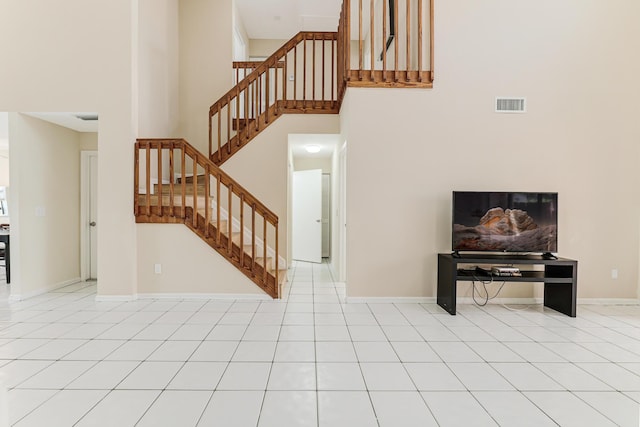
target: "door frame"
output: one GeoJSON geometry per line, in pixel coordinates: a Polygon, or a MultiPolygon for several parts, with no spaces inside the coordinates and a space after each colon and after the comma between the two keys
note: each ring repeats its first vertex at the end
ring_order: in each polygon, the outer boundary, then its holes
{"type": "Polygon", "coordinates": [[[81,191],[80,202],[80,274],[81,280],[85,281],[89,279],[91,269],[90,262],[91,262],[90,253],[91,249],[90,244],[90,234],[88,228],[88,223],[90,215],[90,204],[91,196],[90,175],[91,171],[89,165],[92,157],[98,157],[98,151],[94,150],[81,150],[81,160],[80,193],[81,191]]]}

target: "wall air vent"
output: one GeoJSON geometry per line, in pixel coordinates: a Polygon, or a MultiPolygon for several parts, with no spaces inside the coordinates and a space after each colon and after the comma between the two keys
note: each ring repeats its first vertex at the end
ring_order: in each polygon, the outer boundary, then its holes
{"type": "Polygon", "coordinates": [[[93,114],[90,113],[86,114],[77,114],[74,116],[81,120],[88,121],[97,121],[98,119],[98,114],[93,114]]]}
{"type": "Polygon", "coordinates": [[[526,98],[506,97],[496,97],[495,112],[500,113],[526,113],[526,98]]]}

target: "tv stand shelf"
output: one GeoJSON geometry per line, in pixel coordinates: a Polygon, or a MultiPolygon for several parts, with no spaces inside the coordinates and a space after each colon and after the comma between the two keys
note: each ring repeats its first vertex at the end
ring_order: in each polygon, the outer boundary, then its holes
{"type": "Polygon", "coordinates": [[[539,255],[471,254],[438,254],[438,278],[437,303],[444,309],[452,315],[456,314],[457,281],[481,281],[492,280],[498,282],[544,282],[544,306],[548,307],[572,317],[576,317],[577,275],[577,261],[565,258],[549,259],[539,255]],[[458,264],[519,265],[522,276],[481,276],[469,270],[459,269],[458,264]],[[544,271],[538,270],[528,270],[521,266],[540,266],[544,266],[544,271]]]}

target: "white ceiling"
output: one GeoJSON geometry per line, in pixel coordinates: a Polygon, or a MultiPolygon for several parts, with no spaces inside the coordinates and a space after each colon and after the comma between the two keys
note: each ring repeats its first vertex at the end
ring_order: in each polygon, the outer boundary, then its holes
{"type": "Polygon", "coordinates": [[[30,112],[24,114],[64,127],[80,132],[98,132],[98,120],[83,120],[77,117],[79,115],[93,115],[97,116],[97,113],[91,112],[54,112],[56,113],[49,112],[45,113],[41,112],[30,112]]]}
{"type": "Polygon", "coordinates": [[[288,40],[300,31],[337,31],[337,28],[342,0],[235,0],[239,14],[250,39],[283,39],[288,40]]]}
{"type": "Polygon", "coordinates": [[[289,134],[289,145],[293,158],[298,158],[302,157],[307,158],[330,158],[340,141],[340,135],[332,134],[289,134]],[[305,150],[305,146],[310,144],[319,145],[321,148],[320,152],[316,153],[309,153],[305,150]]]}

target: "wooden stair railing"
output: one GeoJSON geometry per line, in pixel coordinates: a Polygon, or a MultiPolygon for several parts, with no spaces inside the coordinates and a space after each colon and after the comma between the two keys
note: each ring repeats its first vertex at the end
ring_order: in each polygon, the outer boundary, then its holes
{"type": "Polygon", "coordinates": [[[218,165],[222,164],[249,142],[283,113],[304,114],[337,114],[339,110],[337,93],[338,86],[337,69],[336,65],[338,56],[336,32],[300,32],[286,43],[262,63],[239,63],[235,66],[238,83],[210,107],[209,116],[209,154],[211,161],[218,165]],[[247,75],[241,71],[252,69],[247,75]]]}
{"type": "Polygon", "coordinates": [[[434,38],[434,0],[343,0],[338,29],[338,45],[342,54],[339,59],[340,88],[339,92],[341,101],[346,87],[388,87],[429,88],[433,86],[434,38]],[[356,51],[352,56],[352,46],[356,51]]]}
{"type": "Polygon", "coordinates": [[[183,139],[138,139],[135,145],[134,210],[137,223],[183,223],[273,298],[279,298],[280,286],[286,275],[280,271],[278,248],[278,217],[258,200],[211,161],[183,139]],[[239,221],[239,227],[234,228],[234,217],[239,221]],[[272,254],[268,249],[269,244],[273,245],[272,254]],[[222,214],[227,211],[226,219],[222,214]],[[261,241],[262,250],[258,250],[261,241]]]}

